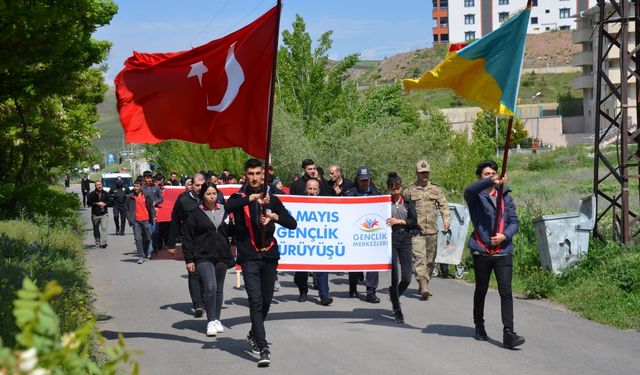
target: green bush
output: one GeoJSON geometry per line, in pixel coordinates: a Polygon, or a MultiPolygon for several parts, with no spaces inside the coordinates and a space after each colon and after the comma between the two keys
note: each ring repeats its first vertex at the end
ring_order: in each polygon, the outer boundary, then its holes
{"type": "Polygon", "coordinates": [[[25,218],[47,226],[62,226],[72,228],[76,233],[80,233],[83,225],[78,216],[77,211],[80,207],[80,201],[77,195],[54,187],[39,183],[34,183],[17,186],[12,183],[0,183],[0,219],[8,219],[25,218]]]}
{"type": "MultiPolygon", "coordinates": [[[[52,302],[53,309],[61,315],[60,327],[65,331],[72,331],[83,325],[92,318],[90,304],[94,300],[88,281],[88,275],[84,265],[84,258],[82,242],[77,234],[67,228],[38,225],[24,220],[12,220],[10,221],[0,221],[0,300],[9,301],[14,298],[24,279],[28,277],[43,285],[52,280],[56,280],[65,288],[61,296],[52,302]]],[[[13,345],[12,339],[17,329],[11,316],[11,305],[3,302],[0,306],[0,337],[3,337],[8,345],[13,345]]]]}
{"type": "Polygon", "coordinates": [[[123,367],[131,366],[130,372],[136,375],[139,371],[138,364],[130,358],[133,353],[127,350],[122,335],[119,335],[117,345],[110,347],[104,347],[104,340],[95,329],[95,320],[91,319],[72,331],[60,330],[59,318],[49,302],[64,291],[56,281],[49,282],[42,292],[29,278],[25,278],[14,302],[12,311],[18,331],[11,337],[16,344],[8,346],[0,338],[0,374],[111,374],[122,373],[123,367]],[[101,345],[99,349],[105,354],[96,360],[92,355],[94,348],[94,336],[101,345]]]}
{"type": "Polygon", "coordinates": [[[520,268],[518,273],[520,277],[520,281],[522,285],[523,292],[526,298],[533,299],[539,299],[549,297],[555,286],[555,279],[552,273],[545,269],[539,266],[529,266],[520,268]]]}

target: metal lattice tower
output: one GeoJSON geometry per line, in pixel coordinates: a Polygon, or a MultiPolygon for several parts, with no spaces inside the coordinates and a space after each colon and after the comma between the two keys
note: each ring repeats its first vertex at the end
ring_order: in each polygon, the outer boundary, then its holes
{"type": "Polygon", "coordinates": [[[631,124],[631,119],[640,119],[638,115],[638,106],[640,75],[639,53],[640,47],[636,33],[640,30],[639,7],[640,0],[598,0],[599,20],[596,29],[598,44],[595,108],[595,133],[594,192],[596,196],[598,212],[594,234],[598,238],[605,241],[606,233],[612,231],[614,240],[627,243],[640,241],[640,152],[640,130],[631,124]],[[616,139],[614,153],[610,147],[605,149],[606,144],[612,138],[616,139]]]}

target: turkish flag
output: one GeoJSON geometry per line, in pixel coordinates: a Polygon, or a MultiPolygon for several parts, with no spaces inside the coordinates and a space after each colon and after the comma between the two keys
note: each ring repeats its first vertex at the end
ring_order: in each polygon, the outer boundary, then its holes
{"type": "Polygon", "coordinates": [[[280,6],[278,5],[250,24],[224,37],[188,51],[150,54],[134,52],[125,62],[125,67],[115,79],[119,115],[127,143],[157,143],[170,139],[178,139],[198,143],[208,143],[211,148],[241,147],[246,153],[265,160],[273,70],[278,32],[280,6]]]}

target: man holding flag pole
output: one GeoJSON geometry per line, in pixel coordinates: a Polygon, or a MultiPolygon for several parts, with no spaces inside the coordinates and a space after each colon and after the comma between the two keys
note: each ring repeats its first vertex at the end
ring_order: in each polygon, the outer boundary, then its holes
{"type": "Polygon", "coordinates": [[[281,5],[279,0],[278,4],[250,24],[228,35],[187,51],[171,53],[134,53],[125,63],[125,67],[115,79],[119,115],[127,143],[157,143],[171,139],[208,144],[212,149],[240,147],[247,153],[265,161],[264,167],[258,159],[250,159],[245,166],[245,175],[251,175],[245,196],[234,196],[225,207],[231,212],[235,211],[238,248],[238,263],[242,268],[249,301],[252,328],[248,337],[252,351],[259,353],[258,367],[270,366],[271,356],[265,336],[264,323],[271,301],[279,253],[273,236],[275,221],[292,230],[297,224],[276,197],[269,194],[268,185],[269,156],[273,111],[273,100],[281,5]]]}
{"type": "Polygon", "coordinates": [[[476,276],[476,289],[474,295],[474,322],[476,326],[475,338],[484,341],[488,339],[484,326],[484,303],[490,275],[493,269],[498,280],[503,324],[503,344],[505,348],[511,349],[524,343],[524,338],[513,332],[513,306],[511,290],[513,235],[517,232],[518,222],[513,203],[504,188],[513,121],[518,93],[526,39],[526,33],[531,11],[531,0],[528,0],[526,8],[507,21],[499,28],[468,45],[452,45],[446,58],[432,70],[426,72],[418,79],[404,79],[403,84],[405,90],[440,88],[450,88],[462,96],[492,110],[497,114],[509,116],[501,173],[497,176],[497,165],[489,163],[481,164],[476,172],[479,181],[467,188],[465,196],[474,226],[474,232],[469,240],[469,246],[474,256],[474,269],[476,276]]]}

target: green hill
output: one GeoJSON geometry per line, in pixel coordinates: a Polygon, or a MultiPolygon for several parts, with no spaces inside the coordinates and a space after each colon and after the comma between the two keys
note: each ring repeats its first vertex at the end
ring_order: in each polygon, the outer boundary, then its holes
{"type": "Polygon", "coordinates": [[[115,87],[109,87],[108,91],[105,94],[104,101],[98,107],[98,112],[102,118],[95,124],[102,132],[101,136],[93,142],[94,149],[101,154],[104,152],[108,154],[110,153],[117,155],[123,148],[123,139],[124,133],[119,120],[116,103],[115,91],[115,87]]]}

